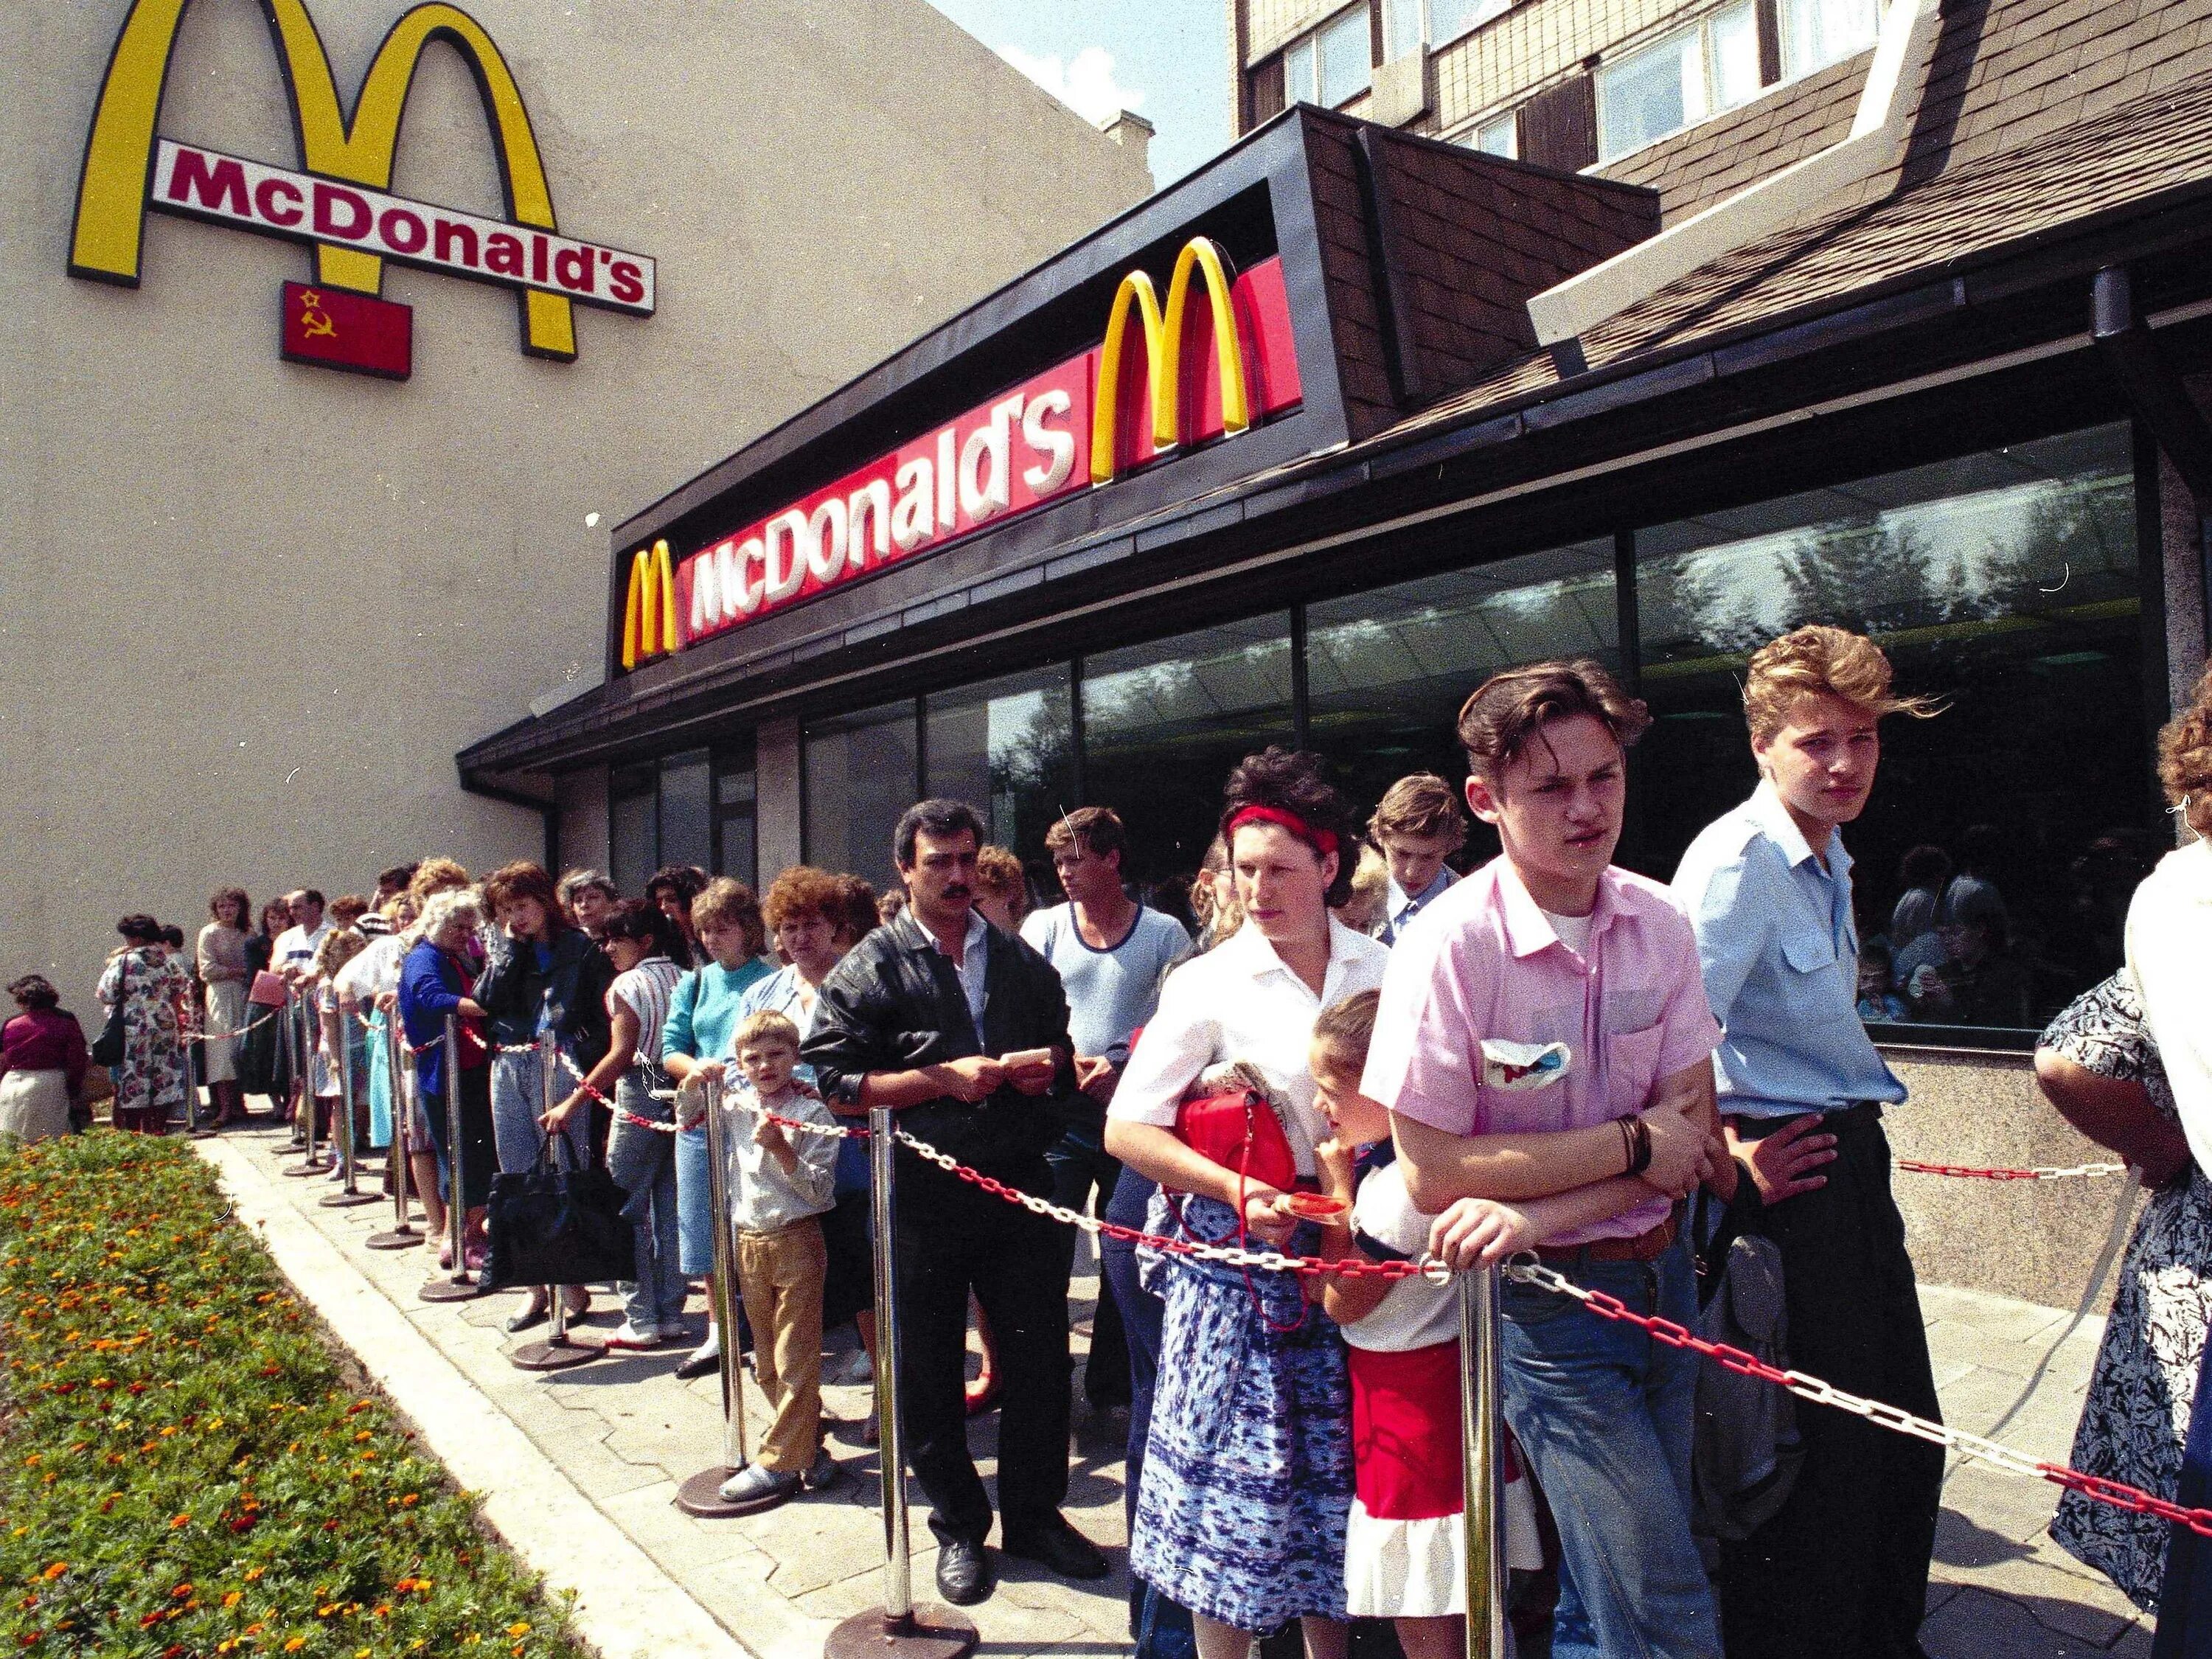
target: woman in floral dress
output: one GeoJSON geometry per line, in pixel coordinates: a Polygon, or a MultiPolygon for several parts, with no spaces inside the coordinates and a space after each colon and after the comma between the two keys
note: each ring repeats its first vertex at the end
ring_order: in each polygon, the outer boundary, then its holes
{"type": "Polygon", "coordinates": [[[125,1036],[124,1059],[112,1070],[115,1085],[113,1119],[115,1127],[139,1133],[162,1134],[170,1109],[187,1100],[190,1071],[179,1030],[179,1008],[191,983],[181,962],[163,951],[161,927],[150,915],[135,915],[122,918],[117,927],[126,944],[107,963],[95,992],[104,1008],[122,1008],[125,1036]]]}
{"type": "MultiPolygon", "coordinates": [[[[2173,1500],[2179,1486],[2185,1443],[2212,1308],[2212,1185],[2190,1156],[2163,1068],[2149,1037],[2136,988],[2124,970],[2086,993],[2059,1014],[2040,1040],[2035,1059],[2038,1080],[2056,1107],[2078,1128],[2142,1170],[2150,1196],[2128,1249],[2071,1453],[2074,1468],[2173,1500]]],[[[2068,1492],[2050,1529],[2061,1547],[2106,1576],[2139,1607],[2155,1612],[2170,1529],[2166,1522],[2068,1492]]]]}

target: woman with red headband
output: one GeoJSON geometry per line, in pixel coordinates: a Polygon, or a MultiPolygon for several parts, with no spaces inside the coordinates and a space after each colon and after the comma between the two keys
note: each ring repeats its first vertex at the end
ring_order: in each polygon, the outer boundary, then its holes
{"type": "MultiPolygon", "coordinates": [[[[1293,1190],[1314,1184],[1316,1143],[1328,1135],[1306,1058],[1314,1022],[1324,1007],[1382,982],[1387,948],[1334,921],[1329,908],[1347,898],[1358,833],[1347,804],[1323,779],[1318,757],[1273,749],[1246,758],[1229,779],[1221,826],[1245,920],[1238,933],[1171,974],[1109,1109],[1106,1150],[1164,1187],[1149,1215],[1149,1232],[1312,1254],[1317,1230],[1290,1210],[1293,1190]],[[1261,1101],[1252,1145],[1270,1152],[1268,1177],[1213,1161],[1184,1134],[1221,1146],[1186,1101],[1241,1093],[1249,1086],[1261,1101]]],[[[1143,1273],[1166,1302],[1159,1373],[1131,1542],[1132,1572],[1192,1613],[1200,1659],[1243,1659],[1252,1636],[1300,1618],[1309,1659],[1341,1659],[1346,1651],[1344,1542],[1352,1486],[1346,1376],[1341,1339],[1296,1276],[1139,1251],[1143,1273]]]]}

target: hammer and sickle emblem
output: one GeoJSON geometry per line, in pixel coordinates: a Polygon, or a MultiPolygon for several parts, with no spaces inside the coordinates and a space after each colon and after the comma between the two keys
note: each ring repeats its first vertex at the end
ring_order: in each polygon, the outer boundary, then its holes
{"type": "Polygon", "coordinates": [[[335,337],[337,331],[332,319],[320,309],[321,297],[319,291],[309,289],[301,294],[302,312],[301,321],[305,337],[335,337]]]}

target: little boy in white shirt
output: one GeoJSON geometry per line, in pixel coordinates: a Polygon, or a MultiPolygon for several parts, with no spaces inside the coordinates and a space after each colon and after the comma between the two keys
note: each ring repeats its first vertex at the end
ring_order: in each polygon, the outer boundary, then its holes
{"type": "Polygon", "coordinates": [[[800,1037],[793,1023],[779,1012],[762,1010],[741,1022],[731,1040],[737,1073],[729,1103],[741,1114],[728,1140],[728,1182],[738,1289],[754,1335],[756,1377],[774,1415],[753,1462],[723,1483],[720,1496],[751,1512],[786,1503],[804,1484],[810,1489],[828,1484],[837,1471],[821,1447],[822,1298],[827,1255],[818,1217],[833,1207],[836,1137],[783,1127],[773,1117],[834,1128],[836,1123],[811,1085],[795,1077],[800,1037]]]}

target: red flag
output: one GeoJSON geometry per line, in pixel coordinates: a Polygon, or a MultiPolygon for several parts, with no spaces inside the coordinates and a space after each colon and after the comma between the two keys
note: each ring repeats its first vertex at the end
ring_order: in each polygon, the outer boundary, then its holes
{"type": "Polygon", "coordinates": [[[395,380],[407,380],[411,371],[411,308],[405,305],[329,287],[287,282],[283,288],[283,318],[281,354],[287,361],[325,366],[395,380]]]}

